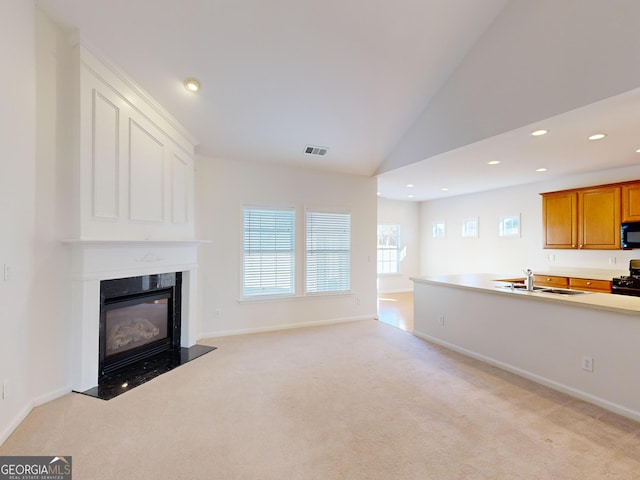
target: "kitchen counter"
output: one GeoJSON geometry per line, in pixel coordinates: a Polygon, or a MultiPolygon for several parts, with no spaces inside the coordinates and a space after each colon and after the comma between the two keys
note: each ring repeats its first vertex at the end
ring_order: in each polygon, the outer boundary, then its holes
{"type": "Polygon", "coordinates": [[[503,288],[510,283],[501,280],[510,280],[518,278],[510,275],[482,273],[478,274],[467,274],[414,277],[412,280],[417,283],[445,285],[456,288],[480,290],[497,295],[519,296],[545,302],[562,304],[585,308],[605,310],[614,312],[640,316],[640,297],[592,292],[576,295],[567,295],[548,293],[539,290],[531,292],[524,289],[503,288]]]}
{"type": "Polygon", "coordinates": [[[577,397],[633,419],[640,421],[640,348],[640,298],[606,293],[589,292],[572,296],[499,287],[506,284],[497,280],[514,278],[518,276],[498,274],[470,274],[414,277],[414,335],[491,364],[570,395],[577,397]]]}

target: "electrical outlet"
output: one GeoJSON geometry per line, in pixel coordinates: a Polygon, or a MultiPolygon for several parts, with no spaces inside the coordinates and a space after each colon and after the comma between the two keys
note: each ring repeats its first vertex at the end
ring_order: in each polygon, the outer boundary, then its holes
{"type": "Polygon", "coordinates": [[[4,281],[9,281],[11,276],[10,268],[9,265],[5,264],[3,266],[3,277],[4,281]]]}
{"type": "Polygon", "coordinates": [[[220,318],[221,314],[221,313],[220,309],[216,309],[215,312],[215,314],[216,318],[220,318]]]}
{"type": "Polygon", "coordinates": [[[439,318],[439,324],[442,326],[444,326],[444,319],[445,321],[444,315],[440,315],[439,318]]]}
{"type": "Polygon", "coordinates": [[[593,357],[586,356],[582,356],[582,369],[591,372],[593,372],[593,357]]]}
{"type": "Polygon", "coordinates": [[[608,264],[611,265],[615,265],[616,263],[616,257],[609,257],[608,260],[608,264]]]}
{"type": "Polygon", "coordinates": [[[358,295],[356,298],[356,301],[357,305],[360,305],[360,299],[358,295]]]}
{"type": "Polygon", "coordinates": [[[8,379],[4,379],[2,385],[2,399],[4,400],[8,399],[9,395],[9,383],[8,379]]]}

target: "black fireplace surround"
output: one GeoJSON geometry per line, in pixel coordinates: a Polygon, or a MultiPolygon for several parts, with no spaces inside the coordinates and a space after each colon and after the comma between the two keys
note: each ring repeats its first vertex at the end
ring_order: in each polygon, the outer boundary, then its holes
{"type": "Polygon", "coordinates": [[[182,273],[177,272],[101,281],[100,292],[99,359],[98,385],[80,393],[105,400],[109,400],[216,349],[216,347],[196,344],[189,347],[181,347],[181,327],[182,273]]]}
{"type": "Polygon", "coordinates": [[[99,376],[103,377],[127,366],[163,352],[180,348],[181,320],[181,296],[182,272],[177,272],[101,281],[100,288],[99,376]]]}

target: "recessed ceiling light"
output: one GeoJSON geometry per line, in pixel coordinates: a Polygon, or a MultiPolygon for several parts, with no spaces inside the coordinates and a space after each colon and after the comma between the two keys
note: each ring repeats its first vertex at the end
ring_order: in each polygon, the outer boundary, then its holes
{"type": "Polygon", "coordinates": [[[640,153],[640,148],[636,150],[636,153],[640,153]]]}
{"type": "Polygon", "coordinates": [[[588,137],[589,140],[598,140],[602,139],[606,137],[606,134],[600,133],[596,133],[598,134],[594,134],[588,137]]]}
{"type": "Polygon", "coordinates": [[[200,88],[200,82],[194,78],[189,78],[184,81],[184,85],[187,90],[191,92],[197,92],[200,88]]]}
{"type": "Polygon", "coordinates": [[[377,196],[380,196],[381,194],[381,192],[377,192],[377,196]]]}
{"type": "Polygon", "coordinates": [[[445,187],[440,189],[442,190],[440,191],[444,191],[443,192],[450,190],[449,189],[445,187]]]}
{"type": "Polygon", "coordinates": [[[415,187],[414,186],[413,184],[407,184],[406,187],[411,188],[415,187]]]}
{"type": "Polygon", "coordinates": [[[547,168],[542,167],[535,170],[538,172],[543,172],[547,171],[547,168]]]}
{"type": "Polygon", "coordinates": [[[544,135],[548,133],[548,130],[544,129],[539,129],[532,132],[531,133],[532,136],[540,136],[544,135]]]}
{"type": "Polygon", "coordinates": [[[408,198],[414,198],[414,195],[410,194],[409,196],[408,194],[408,198]]]}
{"type": "Polygon", "coordinates": [[[488,162],[486,162],[490,165],[495,165],[500,164],[500,161],[498,160],[493,160],[488,162]]]}

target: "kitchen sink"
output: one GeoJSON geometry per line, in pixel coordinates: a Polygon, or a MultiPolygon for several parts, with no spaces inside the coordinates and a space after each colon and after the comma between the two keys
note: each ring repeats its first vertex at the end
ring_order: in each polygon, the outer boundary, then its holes
{"type": "MultiPolygon", "coordinates": [[[[500,285],[495,288],[498,288],[510,290],[526,290],[526,286],[523,284],[510,284],[508,285],[500,285]]],[[[539,291],[547,289],[549,287],[545,287],[535,286],[533,288],[534,291],[539,291]]]]}
{"type": "MultiPolygon", "coordinates": [[[[532,291],[538,292],[555,294],[560,295],[579,295],[589,293],[589,292],[578,290],[574,290],[554,288],[538,286],[534,286],[532,291]]],[[[495,287],[506,290],[526,290],[526,286],[523,284],[511,284],[507,285],[501,285],[495,287]]]]}
{"type": "Polygon", "coordinates": [[[553,288],[543,288],[539,291],[546,293],[558,294],[563,295],[574,295],[585,294],[589,292],[578,290],[557,289],[553,288]]]}

